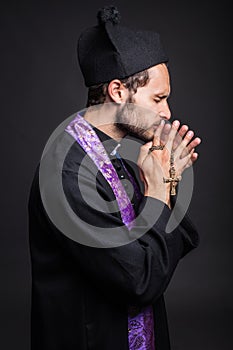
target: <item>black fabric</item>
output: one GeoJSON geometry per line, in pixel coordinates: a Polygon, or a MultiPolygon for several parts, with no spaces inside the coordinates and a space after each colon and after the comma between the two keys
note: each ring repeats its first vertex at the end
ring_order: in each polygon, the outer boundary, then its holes
{"type": "MultiPolygon", "coordinates": [[[[198,235],[191,223],[187,224],[187,217],[171,234],[165,233],[165,227],[170,215],[170,210],[166,205],[159,220],[139,239],[127,245],[115,248],[94,248],[82,245],[68,238],[56,228],[47,215],[44,209],[40,194],[38,172],[37,168],[31,189],[29,201],[29,227],[32,274],[31,337],[31,350],[128,350],[127,317],[128,305],[134,305],[141,307],[149,304],[153,305],[155,321],[155,332],[156,350],[170,350],[166,313],[163,295],[172,277],[174,271],[180,259],[198,244],[198,235]]],[[[112,227],[118,227],[122,230],[120,213],[108,214],[94,210],[84,202],[77,185],[77,176],[79,168],[85,153],[75,141],[67,155],[63,168],[63,186],[68,200],[74,211],[88,223],[112,227]]],[[[95,179],[90,168],[89,172],[83,181],[89,196],[94,198],[96,189],[107,200],[111,201],[115,198],[112,191],[100,172],[95,179]]],[[[138,206],[139,213],[147,201],[150,205],[150,209],[144,216],[144,221],[143,225],[147,225],[147,217],[151,217],[156,209],[162,207],[163,203],[156,199],[143,197],[138,206]]],[[[132,164],[125,160],[128,170],[134,173],[132,164]]],[[[87,233],[81,228],[77,228],[82,235],[87,233]]],[[[116,166],[116,172],[125,171],[116,166]]],[[[99,133],[99,137],[103,139],[103,133],[99,133]]],[[[134,195],[133,201],[138,201],[134,195]]],[[[64,137],[70,137],[67,133],[64,137]]]]}
{"type": "Polygon", "coordinates": [[[159,34],[151,31],[135,30],[109,21],[103,24],[95,26],[87,29],[82,32],[78,40],[78,58],[81,70],[87,87],[101,83],[108,82],[116,78],[122,79],[144,70],[160,63],[168,62],[167,56],[163,49],[159,34]]]}

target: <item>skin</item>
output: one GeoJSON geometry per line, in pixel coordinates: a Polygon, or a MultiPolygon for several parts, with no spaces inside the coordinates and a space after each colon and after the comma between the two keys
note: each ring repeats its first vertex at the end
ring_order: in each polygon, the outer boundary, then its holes
{"type": "MultiPolygon", "coordinates": [[[[107,125],[98,125],[99,128],[113,138],[118,140],[128,133],[132,133],[147,142],[141,148],[138,160],[138,164],[141,174],[141,178],[145,186],[145,196],[150,196],[158,199],[170,206],[170,184],[163,183],[163,177],[169,177],[170,161],[171,150],[175,151],[174,152],[175,167],[177,176],[182,174],[185,169],[193,164],[197,159],[198,155],[195,151],[195,147],[199,145],[201,141],[199,137],[194,137],[194,132],[186,125],[181,126],[179,121],[175,120],[172,124],[164,124],[171,118],[171,114],[168,103],[168,98],[170,94],[170,80],[168,70],[166,64],[159,64],[148,69],[149,77],[149,81],[146,86],[139,87],[133,97],[120,81],[116,79],[110,82],[108,86],[108,92],[105,103],[115,102],[122,112],[116,114],[115,121],[107,125]],[[165,146],[163,150],[157,150],[149,153],[149,148],[153,145],[161,145],[165,146]],[[129,113],[129,101],[137,106],[136,113],[129,113]]],[[[87,120],[96,126],[97,116],[90,118],[87,116],[87,120]]]]}
{"type": "Polygon", "coordinates": [[[132,102],[141,107],[148,109],[148,112],[147,114],[143,113],[143,117],[142,117],[136,122],[134,127],[132,127],[132,130],[135,135],[138,135],[138,129],[144,130],[139,135],[146,141],[152,141],[154,133],[161,119],[166,120],[170,120],[171,114],[167,100],[170,94],[170,82],[168,70],[165,64],[161,64],[148,69],[149,77],[149,81],[147,85],[143,87],[139,87],[136,92],[128,101],[132,102]]]}

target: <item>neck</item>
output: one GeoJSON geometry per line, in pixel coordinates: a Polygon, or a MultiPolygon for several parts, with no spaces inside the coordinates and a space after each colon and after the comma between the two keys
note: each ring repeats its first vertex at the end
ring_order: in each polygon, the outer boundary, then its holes
{"type": "Polygon", "coordinates": [[[116,123],[117,105],[110,103],[106,103],[102,105],[90,106],[84,116],[85,120],[112,138],[119,142],[126,134],[127,133],[120,129],[119,128],[116,123]]]}

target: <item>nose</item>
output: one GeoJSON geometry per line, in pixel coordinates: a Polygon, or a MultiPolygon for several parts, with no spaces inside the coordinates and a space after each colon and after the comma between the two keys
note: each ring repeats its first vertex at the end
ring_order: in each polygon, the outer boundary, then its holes
{"type": "Polygon", "coordinates": [[[164,100],[159,114],[161,119],[168,120],[171,118],[171,113],[168,102],[165,100],[164,100]]]}

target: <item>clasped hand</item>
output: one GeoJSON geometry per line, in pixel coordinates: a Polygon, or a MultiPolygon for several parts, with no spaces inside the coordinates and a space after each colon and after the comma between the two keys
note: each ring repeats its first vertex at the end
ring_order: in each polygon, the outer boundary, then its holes
{"type": "Polygon", "coordinates": [[[161,122],[156,130],[154,134],[153,141],[147,143],[141,147],[138,160],[138,164],[140,171],[140,175],[141,179],[144,183],[145,192],[144,195],[153,197],[161,200],[170,206],[170,183],[164,183],[163,179],[170,177],[171,163],[171,151],[173,154],[175,173],[177,177],[181,175],[185,169],[191,166],[198,158],[198,153],[195,152],[195,148],[201,143],[201,139],[197,137],[194,138],[194,132],[189,129],[187,125],[182,125],[180,128],[180,123],[177,119],[171,124],[165,124],[164,120],[161,120],[161,122]],[[164,148],[158,150],[150,151],[150,147],[159,145],[165,146],[164,148]]]}

